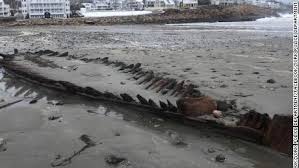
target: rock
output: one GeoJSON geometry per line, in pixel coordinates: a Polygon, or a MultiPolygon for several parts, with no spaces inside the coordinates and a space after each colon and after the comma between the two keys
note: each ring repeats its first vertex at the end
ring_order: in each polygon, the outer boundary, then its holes
{"type": "Polygon", "coordinates": [[[182,71],[186,72],[191,70],[193,68],[186,68],[182,71]]]}
{"type": "Polygon", "coordinates": [[[221,87],[219,88],[227,88],[229,86],[225,84],[223,84],[219,86],[221,87]]]}
{"type": "Polygon", "coordinates": [[[160,122],[164,122],[164,119],[160,118],[155,119],[160,122]]]}
{"type": "Polygon", "coordinates": [[[91,137],[85,134],[84,134],[80,136],[79,139],[84,142],[87,146],[95,146],[96,144],[96,142],[95,142],[90,138],[91,137]]]}
{"type": "Polygon", "coordinates": [[[214,153],[216,151],[212,148],[209,148],[208,151],[210,153],[214,153]]]}
{"type": "Polygon", "coordinates": [[[126,158],[121,157],[111,154],[105,157],[105,162],[111,165],[116,165],[126,160],[126,158]]]}
{"type": "Polygon", "coordinates": [[[235,93],[234,96],[242,97],[246,97],[253,96],[253,94],[247,94],[240,92],[239,93],[235,93]]]}
{"type": "Polygon", "coordinates": [[[48,120],[56,120],[62,117],[60,116],[50,116],[49,115],[48,120]]]}
{"type": "Polygon", "coordinates": [[[95,114],[99,114],[95,111],[91,110],[87,110],[88,113],[95,114]]]}
{"type": "Polygon", "coordinates": [[[29,104],[33,104],[37,103],[38,100],[36,99],[34,99],[30,101],[29,104]]]}
{"type": "Polygon", "coordinates": [[[261,74],[258,72],[254,72],[251,74],[261,74]]]}
{"type": "Polygon", "coordinates": [[[18,49],[15,48],[14,50],[14,54],[18,54],[18,49]]]}
{"type": "Polygon", "coordinates": [[[120,134],[121,133],[117,132],[113,135],[118,136],[120,136],[120,134]]]}
{"type": "Polygon", "coordinates": [[[264,85],[260,85],[259,87],[263,89],[268,88],[264,85]]]}
{"type": "Polygon", "coordinates": [[[216,118],[220,118],[224,116],[223,115],[222,112],[218,110],[214,110],[213,112],[213,116],[216,118]]]}
{"type": "Polygon", "coordinates": [[[226,158],[225,157],[223,154],[218,154],[215,159],[217,162],[224,162],[226,158]]]}
{"type": "Polygon", "coordinates": [[[185,143],[183,138],[176,132],[169,130],[167,130],[166,133],[169,138],[170,143],[174,145],[186,145],[186,143],[185,143]]]}
{"type": "Polygon", "coordinates": [[[94,25],[96,23],[94,21],[86,20],[84,22],[85,24],[94,25]]]}
{"type": "Polygon", "coordinates": [[[276,83],[277,82],[273,79],[269,79],[265,82],[272,84],[276,83]]]}
{"type": "Polygon", "coordinates": [[[55,160],[58,160],[62,158],[63,157],[59,154],[58,153],[55,157],[55,160]]]}
{"type": "Polygon", "coordinates": [[[123,82],[120,82],[121,85],[125,85],[127,83],[123,82]]]}
{"type": "Polygon", "coordinates": [[[61,54],[57,57],[64,57],[68,56],[68,52],[65,52],[61,54]]]}
{"type": "Polygon", "coordinates": [[[4,138],[0,138],[0,152],[6,151],[7,149],[5,145],[6,145],[6,140],[4,138]]]}

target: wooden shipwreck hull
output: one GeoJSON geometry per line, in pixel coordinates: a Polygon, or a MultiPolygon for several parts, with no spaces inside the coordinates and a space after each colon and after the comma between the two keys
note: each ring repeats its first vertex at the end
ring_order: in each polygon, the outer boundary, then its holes
{"type": "Polygon", "coordinates": [[[107,57],[89,58],[82,58],[74,56],[70,56],[68,52],[62,53],[49,50],[43,50],[35,52],[18,53],[16,49],[13,55],[1,54],[0,64],[4,67],[7,73],[23,80],[29,81],[36,84],[61,91],[84,96],[95,99],[108,101],[125,105],[141,107],[147,111],[178,120],[193,126],[205,126],[213,127],[217,131],[268,146],[278,151],[291,155],[292,147],[292,116],[284,116],[276,115],[271,119],[268,114],[261,114],[253,110],[243,115],[239,114],[235,106],[234,101],[222,100],[214,100],[202,94],[196,86],[189,82],[168,78],[161,74],[142,68],[141,63],[127,64],[123,62],[115,60],[111,60],[107,57]],[[222,117],[218,116],[212,115],[215,110],[222,112],[222,117]],[[204,112],[199,115],[196,115],[198,111],[204,112]]]}

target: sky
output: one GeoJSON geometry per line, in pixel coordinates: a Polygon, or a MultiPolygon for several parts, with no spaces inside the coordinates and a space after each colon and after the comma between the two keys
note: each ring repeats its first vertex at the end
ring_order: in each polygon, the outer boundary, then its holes
{"type": "Polygon", "coordinates": [[[285,3],[289,3],[293,1],[291,0],[277,0],[277,1],[285,3]]]}

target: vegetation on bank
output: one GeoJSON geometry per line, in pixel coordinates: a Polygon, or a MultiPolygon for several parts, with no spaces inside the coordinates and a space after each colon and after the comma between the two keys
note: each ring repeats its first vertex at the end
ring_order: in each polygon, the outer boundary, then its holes
{"type": "Polygon", "coordinates": [[[92,18],[81,18],[59,19],[34,19],[18,21],[8,22],[1,22],[0,20],[0,25],[15,26],[40,25],[83,25],[87,24],[98,25],[128,24],[155,24],[178,23],[203,22],[230,21],[250,21],[265,17],[274,16],[278,16],[277,11],[269,8],[265,8],[249,5],[237,5],[235,6],[202,6],[196,9],[167,9],[160,13],[156,13],[147,15],[131,16],[116,16],[112,17],[92,18]]]}

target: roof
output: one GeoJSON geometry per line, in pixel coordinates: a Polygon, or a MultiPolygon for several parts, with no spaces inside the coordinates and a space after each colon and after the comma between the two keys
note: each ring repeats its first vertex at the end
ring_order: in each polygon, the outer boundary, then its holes
{"type": "Polygon", "coordinates": [[[197,5],[198,1],[196,0],[179,0],[179,2],[183,2],[185,4],[195,4],[196,3],[197,5]]]}
{"type": "MultiPolygon", "coordinates": [[[[175,5],[174,0],[159,0],[165,3],[167,5],[174,5],[174,3],[175,5]]],[[[146,1],[150,2],[154,2],[157,0],[146,0],[146,1]]]]}

